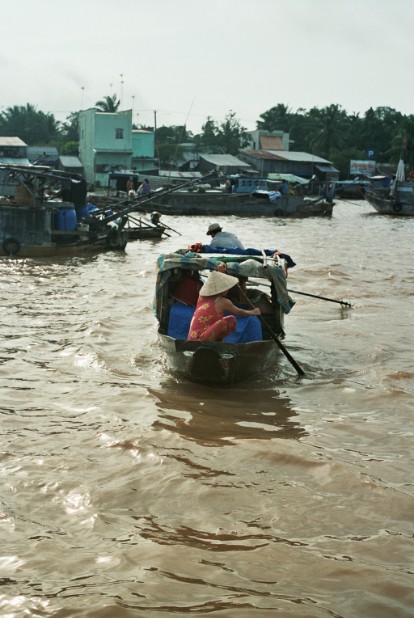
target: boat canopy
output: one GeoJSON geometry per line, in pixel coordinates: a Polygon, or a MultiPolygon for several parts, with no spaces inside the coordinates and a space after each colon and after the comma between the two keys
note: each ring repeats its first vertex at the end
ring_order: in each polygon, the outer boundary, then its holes
{"type": "Polygon", "coordinates": [[[285,313],[289,313],[296,302],[290,298],[287,289],[286,278],[283,258],[275,260],[265,255],[240,255],[221,253],[205,255],[189,251],[182,253],[178,252],[158,256],[157,266],[160,273],[165,273],[165,284],[174,269],[181,269],[201,271],[206,270],[216,270],[218,263],[225,262],[228,275],[259,278],[268,280],[275,285],[278,301],[285,313]]]}

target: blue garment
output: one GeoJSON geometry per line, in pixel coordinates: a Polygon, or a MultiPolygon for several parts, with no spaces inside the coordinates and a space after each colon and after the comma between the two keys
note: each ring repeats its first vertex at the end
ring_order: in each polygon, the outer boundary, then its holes
{"type": "Polygon", "coordinates": [[[216,247],[235,248],[244,249],[244,248],[241,242],[235,234],[229,232],[225,232],[221,231],[221,232],[216,233],[210,244],[211,247],[216,247]]]}
{"type": "MultiPolygon", "coordinates": [[[[214,247],[213,249],[211,245],[205,245],[201,247],[201,253],[221,253],[225,254],[262,256],[263,252],[259,250],[252,248],[243,249],[239,248],[235,250],[231,250],[227,247],[214,247]]],[[[296,264],[292,258],[288,254],[280,253],[280,256],[286,260],[286,263],[289,268],[293,268],[296,264]]],[[[264,250],[265,256],[272,256],[277,250],[276,248],[271,250],[264,250]]]]}
{"type": "Polygon", "coordinates": [[[276,204],[278,200],[278,199],[282,197],[282,195],[280,191],[269,191],[268,194],[269,198],[269,202],[272,203],[276,204]]]}
{"type": "Polygon", "coordinates": [[[279,187],[279,190],[282,195],[282,196],[287,195],[288,191],[288,183],[287,185],[286,181],[283,181],[279,187]]]}

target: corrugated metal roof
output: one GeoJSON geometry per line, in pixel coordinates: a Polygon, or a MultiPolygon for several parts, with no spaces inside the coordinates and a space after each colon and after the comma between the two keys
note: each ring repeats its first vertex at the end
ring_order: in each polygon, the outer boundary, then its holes
{"type": "Polygon", "coordinates": [[[25,165],[29,166],[31,165],[30,161],[26,158],[16,158],[4,157],[0,157],[0,165],[25,165]]]}
{"type": "Polygon", "coordinates": [[[309,180],[290,173],[282,174],[284,173],[269,173],[267,177],[269,179],[267,180],[279,181],[283,179],[287,181],[292,183],[307,184],[309,183],[309,180]]]}
{"type": "Polygon", "coordinates": [[[202,159],[209,163],[219,166],[238,167],[250,167],[249,164],[242,161],[236,157],[228,154],[223,154],[201,155],[200,153],[200,159],[202,159]]]}
{"type": "Polygon", "coordinates": [[[337,169],[333,166],[328,164],[329,165],[316,165],[316,168],[320,171],[324,172],[325,173],[339,173],[339,170],[337,169]]]}
{"type": "Polygon", "coordinates": [[[81,162],[78,157],[74,156],[61,156],[60,155],[59,160],[63,167],[77,168],[77,167],[81,168],[83,167],[81,162]]]}
{"type": "Polygon", "coordinates": [[[174,179],[197,179],[203,176],[200,172],[183,172],[175,170],[159,170],[159,176],[162,177],[174,179]]]}
{"type": "Polygon", "coordinates": [[[0,146],[23,146],[23,147],[27,146],[27,144],[17,137],[12,137],[0,136],[0,146]]]}
{"type": "Polygon", "coordinates": [[[51,155],[55,156],[58,155],[58,150],[56,147],[42,146],[28,146],[27,148],[27,152],[29,157],[33,155],[51,155]]]}
{"type": "Polygon", "coordinates": [[[270,159],[281,160],[284,158],[280,156],[275,154],[274,153],[274,152],[267,150],[260,150],[246,149],[242,152],[244,152],[248,155],[258,159],[270,159]]]}
{"type": "Polygon", "coordinates": [[[318,163],[322,163],[329,164],[330,162],[324,159],[313,154],[304,152],[288,151],[274,151],[270,151],[270,152],[280,158],[288,161],[301,162],[318,163]]]}
{"type": "Polygon", "coordinates": [[[302,162],[318,164],[330,164],[330,162],[322,158],[310,153],[294,151],[274,150],[245,150],[246,154],[257,158],[281,160],[293,162],[302,162]]]}

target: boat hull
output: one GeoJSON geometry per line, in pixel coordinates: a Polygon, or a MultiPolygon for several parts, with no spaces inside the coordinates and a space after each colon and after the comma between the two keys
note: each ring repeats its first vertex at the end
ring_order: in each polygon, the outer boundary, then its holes
{"type": "Polygon", "coordinates": [[[157,239],[161,238],[166,228],[145,228],[141,227],[131,228],[126,227],[124,230],[128,238],[128,241],[138,240],[157,239]]]}
{"type": "Polygon", "coordinates": [[[389,197],[373,191],[367,191],[364,196],[368,202],[378,213],[383,214],[397,216],[414,216],[414,202],[404,199],[403,195],[400,191],[396,199],[390,199],[389,197]]]}
{"type": "Polygon", "coordinates": [[[142,210],[147,213],[155,209],[162,214],[191,216],[195,215],[214,216],[231,215],[247,217],[256,217],[260,216],[273,217],[285,217],[300,218],[318,216],[331,216],[334,204],[321,199],[312,199],[301,196],[290,196],[282,198],[276,203],[270,203],[268,199],[241,194],[228,194],[221,192],[199,192],[177,192],[157,198],[155,194],[151,197],[151,202],[147,205],[143,202],[137,206],[137,210],[142,210]]]}
{"type": "Polygon", "coordinates": [[[54,225],[56,213],[54,208],[37,208],[22,206],[13,206],[1,204],[0,209],[0,256],[29,258],[34,257],[64,256],[79,255],[110,250],[124,250],[128,241],[127,235],[120,229],[115,226],[106,230],[86,233],[80,230],[67,230],[57,229],[54,225]]]}
{"type": "Polygon", "coordinates": [[[168,360],[171,371],[181,377],[193,382],[216,386],[228,386],[258,375],[274,364],[280,355],[279,350],[274,341],[268,340],[234,344],[219,342],[202,342],[177,340],[163,334],[159,333],[160,344],[168,360]]]}
{"type": "Polygon", "coordinates": [[[125,250],[128,241],[127,237],[123,243],[112,246],[108,242],[106,238],[94,243],[81,241],[72,243],[50,243],[41,245],[31,244],[23,244],[13,245],[17,249],[8,250],[10,240],[15,244],[15,239],[7,238],[2,243],[0,247],[0,257],[8,257],[23,258],[80,256],[87,254],[99,253],[103,251],[125,250]]]}

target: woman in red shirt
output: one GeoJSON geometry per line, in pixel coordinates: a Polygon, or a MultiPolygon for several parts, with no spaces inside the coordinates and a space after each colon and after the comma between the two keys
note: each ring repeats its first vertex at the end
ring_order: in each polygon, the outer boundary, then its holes
{"type": "Polygon", "coordinates": [[[212,271],[200,291],[195,312],[192,319],[188,336],[188,341],[220,341],[235,330],[237,324],[235,315],[243,316],[249,316],[260,315],[260,310],[257,308],[250,310],[246,310],[236,307],[226,296],[227,292],[239,282],[237,278],[218,271],[212,271]],[[224,316],[225,312],[233,315],[224,316]]]}

